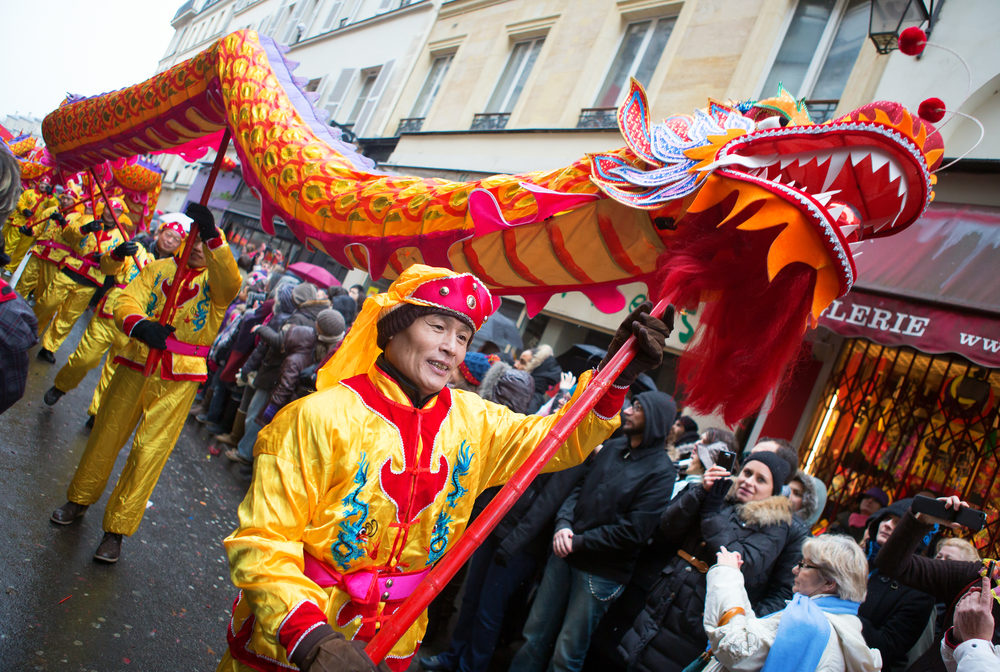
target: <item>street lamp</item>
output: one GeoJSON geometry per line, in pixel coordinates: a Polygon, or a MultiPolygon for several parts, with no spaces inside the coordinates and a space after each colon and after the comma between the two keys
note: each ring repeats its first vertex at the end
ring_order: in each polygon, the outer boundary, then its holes
{"type": "MultiPolygon", "coordinates": [[[[920,26],[926,21],[928,25],[925,33],[930,34],[933,19],[936,15],[935,8],[935,0],[872,0],[870,14],[869,35],[879,54],[887,54],[896,49],[899,35],[905,28],[912,26],[920,26]]],[[[944,0],[938,0],[938,10],[944,0]]]]}

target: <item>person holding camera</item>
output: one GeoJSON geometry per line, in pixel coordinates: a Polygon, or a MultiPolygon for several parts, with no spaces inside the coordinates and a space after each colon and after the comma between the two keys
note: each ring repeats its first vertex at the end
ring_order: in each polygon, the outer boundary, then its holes
{"type": "Polygon", "coordinates": [[[777,589],[788,598],[792,593],[792,572],[785,572],[776,580],[772,578],[776,564],[791,535],[793,518],[790,501],[780,493],[789,473],[789,464],[775,453],[761,450],[750,453],[733,480],[728,471],[717,465],[707,468],[701,486],[690,486],[668,505],[660,520],[659,534],[666,557],[658,579],[646,598],[644,607],[623,637],[618,648],[624,667],[634,670],[680,671],[706,650],[707,636],[702,623],[706,594],[706,574],[722,546],[741,555],[743,562],[740,569],[751,604],[759,611],[758,603],[777,589]]]}
{"type": "MultiPolygon", "coordinates": [[[[925,498],[916,497],[881,548],[874,563],[879,572],[895,579],[903,584],[932,595],[936,601],[951,605],[944,618],[945,630],[939,647],[933,646],[911,666],[909,670],[955,670],[964,656],[973,654],[971,644],[963,646],[968,641],[985,639],[985,635],[967,622],[977,614],[965,613],[974,611],[976,592],[985,588],[995,593],[1000,577],[1000,567],[992,560],[972,561],[927,558],[914,552],[932,532],[935,525],[952,528],[961,526],[953,520],[965,509],[971,511],[968,504],[955,495],[929,501],[925,498]],[[922,500],[931,505],[936,501],[937,515],[916,512],[922,500]],[[964,605],[962,613],[957,607],[967,600],[973,600],[964,605]]],[[[1000,615],[1000,602],[990,597],[994,625],[990,643],[1000,643],[1000,634],[995,627],[1000,615]]]]}

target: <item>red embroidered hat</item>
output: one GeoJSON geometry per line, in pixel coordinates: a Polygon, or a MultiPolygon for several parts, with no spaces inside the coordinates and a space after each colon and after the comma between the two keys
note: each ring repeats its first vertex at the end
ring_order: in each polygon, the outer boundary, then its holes
{"type": "Polygon", "coordinates": [[[499,302],[494,299],[482,281],[469,273],[457,273],[448,269],[416,264],[404,270],[385,292],[369,297],[335,356],[322,367],[317,378],[317,389],[323,389],[343,379],[366,371],[375,360],[391,334],[406,328],[418,315],[430,312],[443,312],[464,322],[476,332],[496,310],[499,302]]]}
{"type": "Polygon", "coordinates": [[[411,302],[443,309],[468,323],[474,331],[478,331],[489,316],[493,314],[497,308],[489,291],[479,279],[470,274],[460,274],[451,276],[439,277],[425,282],[414,289],[408,297],[411,302]]]}

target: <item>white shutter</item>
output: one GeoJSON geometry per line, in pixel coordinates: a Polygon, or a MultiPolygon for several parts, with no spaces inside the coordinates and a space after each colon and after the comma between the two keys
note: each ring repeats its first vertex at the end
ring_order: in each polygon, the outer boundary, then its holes
{"type": "Polygon", "coordinates": [[[336,120],[339,111],[349,86],[354,78],[357,70],[352,68],[345,68],[341,72],[332,88],[328,99],[323,106],[330,112],[330,120],[336,120]]]}
{"type": "Polygon", "coordinates": [[[344,0],[334,0],[331,5],[330,10],[324,23],[321,28],[321,32],[326,32],[333,29],[338,25],[339,14],[344,0]]]}
{"type": "Polygon", "coordinates": [[[354,124],[353,129],[356,136],[360,138],[363,132],[367,130],[366,127],[385,88],[391,75],[394,60],[390,60],[383,65],[370,94],[367,100],[361,110],[354,124]]]}

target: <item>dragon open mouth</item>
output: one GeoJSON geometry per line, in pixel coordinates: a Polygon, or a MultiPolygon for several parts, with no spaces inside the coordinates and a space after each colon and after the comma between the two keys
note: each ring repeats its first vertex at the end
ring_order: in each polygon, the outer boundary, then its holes
{"type": "Polygon", "coordinates": [[[900,106],[893,103],[875,103],[829,124],[766,129],[735,138],[722,147],[712,168],[730,178],[768,185],[776,193],[809,205],[803,209],[815,218],[822,218],[821,227],[831,226],[843,243],[849,243],[890,234],[912,223],[926,208],[932,193],[928,187],[935,181],[929,172],[929,145],[940,144],[937,134],[929,136],[928,124],[912,117],[900,106]]]}

